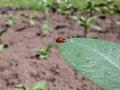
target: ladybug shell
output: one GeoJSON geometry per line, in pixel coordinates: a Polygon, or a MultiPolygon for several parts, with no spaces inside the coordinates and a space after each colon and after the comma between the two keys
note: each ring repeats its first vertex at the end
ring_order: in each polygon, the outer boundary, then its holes
{"type": "Polygon", "coordinates": [[[57,43],[61,43],[65,42],[65,39],[62,37],[58,37],[56,40],[57,43]]]}

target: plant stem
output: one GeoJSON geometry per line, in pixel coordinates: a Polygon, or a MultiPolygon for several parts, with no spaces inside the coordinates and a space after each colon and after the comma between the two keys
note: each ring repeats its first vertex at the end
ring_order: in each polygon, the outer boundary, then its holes
{"type": "Polygon", "coordinates": [[[113,20],[114,22],[113,18],[113,14],[109,15],[111,16],[111,30],[113,27],[113,20]]]}
{"type": "Polygon", "coordinates": [[[84,38],[88,37],[87,36],[88,28],[85,28],[84,34],[84,38]]]}
{"type": "Polygon", "coordinates": [[[2,43],[1,36],[0,38],[0,45],[2,43]]]}

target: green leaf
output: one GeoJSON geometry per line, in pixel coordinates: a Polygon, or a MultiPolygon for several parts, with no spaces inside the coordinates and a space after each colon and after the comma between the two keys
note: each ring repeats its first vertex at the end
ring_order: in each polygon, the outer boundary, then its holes
{"type": "Polygon", "coordinates": [[[42,55],[46,55],[47,53],[47,49],[45,48],[40,48],[40,52],[42,55]]]}
{"type": "Polygon", "coordinates": [[[69,18],[75,19],[73,20],[78,20],[80,18],[77,16],[72,16],[69,18]]]}
{"type": "Polygon", "coordinates": [[[47,48],[47,52],[54,46],[54,42],[50,42],[52,43],[48,44],[47,48]]]}
{"type": "Polygon", "coordinates": [[[35,23],[31,18],[29,21],[29,24],[34,25],[35,25],[35,23]]]}
{"type": "Polygon", "coordinates": [[[90,1],[87,2],[88,6],[87,4],[87,9],[95,8],[93,7],[95,6],[94,2],[90,1]]]}
{"type": "Polygon", "coordinates": [[[79,19],[81,22],[85,22],[86,20],[87,19],[81,16],[79,19]]]}
{"type": "Polygon", "coordinates": [[[41,59],[46,59],[47,57],[47,55],[41,54],[41,56],[40,54],[38,58],[41,59]]]}
{"type": "Polygon", "coordinates": [[[64,14],[71,15],[71,11],[68,10],[64,12],[66,13],[64,14]]]}
{"type": "Polygon", "coordinates": [[[98,7],[93,8],[96,10],[94,11],[101,12],[101,9],[98,7]]]}
{"type": "Polygon", "coordinates": [[[94,16],[92,17],[90,17],[85,20],[85,28],[88,28],[89,27],[91,22],[98,17],[94,16]]]}
{"type": "Polygon", "coordinates": [[[47,34],[49,31],[49,25],[48,20],[44,20],[43,23],[42,29],[44,34],[47,34]]]}
{"type": "Polygon", "coordinates": [[[66,39],[66,42],[58,44],[58,47],[61,54],[68,63],[81,73],[94,82],[98,85],[105,90],[120,90],[120,44],[112,43],[113,42],[104,41],[97,39],[78,38],[77,38],[74,38],[70,39],[66,39]]]}
{"type": "Polygon", "coordinates": [[[19,84],[21,85],[16,85],[15,88],[15,90],[31,90],[29,88],[24,86],[25,85],[19,84]]]}
{"type": "Polygon", "coordinates": [[[62,2],[59,4],[59,11],[65,11],[66,7],[66,4],[62,2]]]}
{"type": "Polygon", "coordinates": [[[103,29],[99,26],[91,24],[90,26],[94,29],[98,30],[99,31],[103,29]]]}
{"type": "Polygon", "coordinates": [[[33,48],[32,51],[36,52],[40,52],[41,49],[39,48],[33,48]]]}
{"type": "Polygon", "coordinates": [[[8,30],[4,29],[2,30],[0,30],[0,36],[1,36],[8,30]]]}
{"type": "Polygon", "coordinates": [[[94,16],[92,17],[87,18],[87,22],[89,23],[98,18],[95,16],[94,16]]]}
{"type": "Polygon", "coordinates": [[[38,82],[34,84],[31,88],[31,90],[42,90],[43,89],[48,85],[44,82],[38,82]]]}
{"type": "Polygon", "coordinates": [[[40,4],[39,2],[40,6],[40,10],[47,13],[49,9],[47,6],[48,4],[47,0],[40,0],[40,4]]]}
{"type": "Polygon", "coordinates": [[[8,45],[6,44],[0,44],[0,54],[3,50],[3,49],[8,47],[8,45]]]}
{"type": "Polygon", "coordinates": [[[31,19],[32,17],[32,15],[27,13],[24,13],[20,15],[27,19],[31,19]]]}
{"type": "Polygon", "coordinates": [[[71,18],[77,21],[77,23],[81,25],[81,26],[85,26],[86,19],[85,18],[81,16],[82,17],[75,16],[71,16],[71,18]]]}
{"type": "Polygon", "coordinates": [[[6,22],[6,25],[11,26],[13,25],[13,21],[14,20],[10,19],[6,22]]]}
{"type": "Polygon", "coordinates": [[[37,52],[43,55],[46,55],[47,53],[47,49],[45,48],[33,48],[32,51],[37,52]]]}

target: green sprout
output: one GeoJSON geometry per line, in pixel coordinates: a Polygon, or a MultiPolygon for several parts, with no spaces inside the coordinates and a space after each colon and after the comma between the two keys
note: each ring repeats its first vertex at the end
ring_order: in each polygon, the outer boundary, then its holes
{"type": "Polygon", "coordinates": [[[49,9],[48,6],[47,8],[48,4],[47,0],[40,0],[39,5],[42,7],[40,8],[41,10],[42,11],[46,13],[47,13],[49,9]]]}
{"type": "Polygon", "coordinates": [[[13,26],[13,20],[12,19],[8,19],[6,23],[6,24],[8,27],[13,26]]]}
{"type": "MultiPolygon", "coordinates": [[[[0,29],[0,38],[7,30],[6,29],[2,29],[1,31],[0,29]]],[[[0,40],[1,42],[1,37],[0,40]]]]}
{"type": "Polygon", "coordinates": [[[15,85],[15,90],[42,90],[48,85],[44,82],[38,82],[34,84],[30,87],[25,86],[21,84],[16,86],[15,85]]]}
{"type": "Polygon", "coordinates": [[[81,16],[82,17],[72,16],[72,19],[76,20],[79,25],[83,27],[84,27],[84,32],[85,30],[84,35],[84,37],[87,37],[88,29],[90,27],[91,27],[97,30],[101,30],[101,27],[100,27],[96,25],[90,23],[98,17],[95,16],[87,18],[85,18],[81,16]]]}
{"type": "Polygon", "coordinates": [[[66,7],[66,6],[65,2],[60,1],[62,0],[58,0],[54,3],[57,4],[57,11],[60,11],[58,12],[63,11],[64,11],[66,7]]]}
{"type": "Polygon", "coordinates": [[[0,31],[0,52],[2,52],[4,48],[7,48],[9,46],[6,44],[2,43],[1,36],[8,30],[3,30],[5,29],[1,30],[0,31]]]}
{"type": "Polygon", "coordinates": [[[110,14],[111,18],[110,16],[110,20],[111,24],[110,22],[110,28],[113,28],[114,23],[113,25],[114,21],[113,20],[113,14],[117,13],[116,12],[115,9],[117,8],[115,6],[117,5],[112,5],[113,3],[113,1],[110,1],[105,4],[103,3],[96,5],[96,7],[95,8],[97,12],[100,12],[110,14]]]}
{"type": "Polygon", "coordinates": [[[20,15],[27,19],[31,19],[32,17],[32,15],[27,13],[23,13],[20,15]]]}
{"type": "Polygon", "coordinates": [[[32,15],[27,13],[24,13],[20,15],[22,16],[27,19],[28,19],[28,23],[31,25],[35,25],[35,24],[32,18],[32,15]]]}
{"type": "Polygon", "coordinates": [[[43,34],[48,34],[49,30],[50,31],[48,19],[47,21],[46,18],[43,22],[42,28],[43,34]]]}
{"type": "Polygon", "coordinates": [[[113,5],[113,0],[111,0],[106,3],[104,3],[96,4],[94,8],[95,8],[96,11],[104,13],[110,13],[110,14],[114,12],[112,11],[114,10],[110,9],[112,3],[113,5]]]}
{"type": "Polygon", "coordinates": [[[70,4],[70,0],[63,0],[65,1],[59,0],[57,0],[52,3],[54,4],[49,7],[50,8],[55,12],[58,11],[59,12],[64,11],[66,14],[71,13],[67,11],[71,11],[69,10],[73,7],[71,3],[70,4]]]}
{"type": "Polygon", "coordinates": [[[52,43],[48,44],[47,48],[35,48],[32,50],[39,53],[39,54],[38,58],[41,59],[46,59],[47,57],[47,55],[50,50],[54,45],[54,42],[50,42],[52,43]]]}
{"type": "Polygon", "coordinates": [[[95,10],[94,6],[95,8],[95,3],[91,1],[87,1],[87,5],[85,9],[86,10],[90,13],[90,16],[93,16],[94,12],[95,14],[95,10]]]}
{"type": "Polygon", "coordinates": [[[11,27],[9,26],[13,26],[14,23],[13,22],[14,19],[18,19],[19,18],[15,15],[9,14],[10,15],[6,16],[7,20],[6,22],[6,26],[11,27]]]}
{"type": "Polygon", "coordinates": [[[110,5],[114,2],[112,0],[107,2],[108,3],[104,3],[96,4],[92,1],[88,0],[87,5],[87,7],[85,9],[86,11],[87,9],[90,14],[90,16],[94,16],[92,15],[96,12],[109,13],[109,14],[113,13],[113,10],[109,8],[112,6],[110,5]]]}

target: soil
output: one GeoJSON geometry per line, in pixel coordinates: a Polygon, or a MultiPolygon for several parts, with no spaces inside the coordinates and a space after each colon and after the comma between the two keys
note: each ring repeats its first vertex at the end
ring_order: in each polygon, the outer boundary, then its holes
{"type": "MultiPolygon", "coordinates": [[[[4,49],[0,55],[0,90],[14,90],[15,85],[22,84],[29,86],[38,81],[44,81],[48,83],[47,88],[46,86],[44,90],[102,90],[102,89],[86,78],[77,71],[75,70],[69,65],[67,63],[60,55],[57,48],[57,44],[52,48],[48,54],[48,55],[47,59],[43,60],[39,60],[35,57],[37,53],[32,51],[33,48],[42,48],[47,46],[50,42],[55,41],[57,37],[61,36],[67,38],[67,37],[71,37],[76,35],[83,36],[84,32],[84,29],[75,22],[77,21],[68,18],[64,13],[52,12],[48,13],[48,14],[41,12],[32,11],[28,10],[29,11],[12,11],[8,13],[15,14],[19,15],[19,19],[14,19],[14,25],[10,27],[6,27],[5,23],[7,19],[3,18],[0,18],[0,29],[7,28],[7,32],[3,34],[1,38],[2,42],[8,44],[8,48],[4,49]],[[49,21],[50,30],[52,30],[48,33],[50,34],[44,35],[42,31],[42,28],[43,20],[46,19],[49,21]],[[29,21],[22,16],[20,15],[23,13],[28,13],[33,14],[33,19],[35,23],[35,25],[31,25],[27,22],[29,21]]],[[[96,14],[96,15],[101,17],[99,18],[93,22],[93,23],[98,25],[102,27],[102,31],[97,31],[91,28],[88,31],[87,36],[88,38],[92,37],[96,37],[100,39],[111,41],[116,43],[120,43],[120,29],[119,31],[120,25],[115,23],[117,22],[115,21],[120,21],[120,17],[116,15],[112,15],[112,22],[111,21],[111,15],[105,14],[96,14]]],[[[74,15],[88,16],[87,15],[87,13],[75,12],[74,15]]]]}

